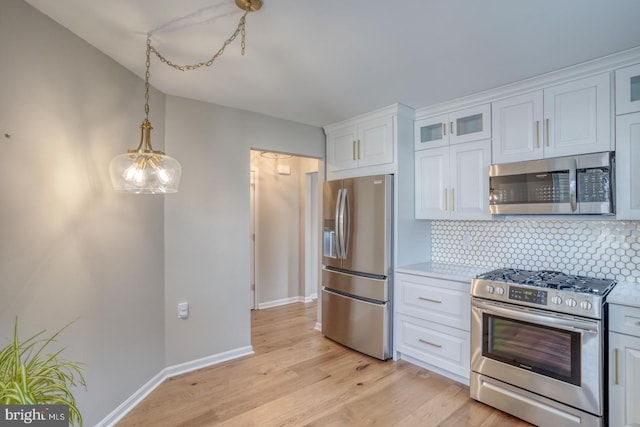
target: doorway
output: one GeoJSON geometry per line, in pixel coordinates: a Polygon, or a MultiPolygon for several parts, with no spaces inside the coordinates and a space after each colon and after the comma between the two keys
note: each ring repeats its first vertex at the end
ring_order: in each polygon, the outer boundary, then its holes
{"type": "Polygon", "coordinates": [[[318,159],[256,150],[251,150],[250,160],[251,210],[251,283],[250,296],[252,309],[268,308],[295,302],[310,302],[315,300],[318,294],[319,270],[319,228],[318,224],[319,212],[318,169],[320,163],[318,159]]]}

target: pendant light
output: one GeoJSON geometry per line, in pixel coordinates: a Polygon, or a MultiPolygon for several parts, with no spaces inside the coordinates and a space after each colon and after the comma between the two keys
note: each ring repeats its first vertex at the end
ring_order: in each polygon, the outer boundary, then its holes
{"type": "Polygon", "coordinates": [[[151,51],[164,63],[177,70],[184,71],[190,71],[205,66],[211,66],[214,60],[222,54],[227,45],[231,43],[240,33],[242,37],[241,51],[244,56],[245,48],[245,23],[248,12],[260,10],[263,0],[235,0],[236,5],[245,11],[235,31],[230,38],[225,41],[223,45],[208,61],[190,65],[178,65],[167,59],[152,46],[150,36],[147,37],[146,45],[145,102],[145,117],[140,126],[140,141],[137,147],[115,157],[111,161],[109,169],[112,185],[115,191],[138,194],[154,194],[173,193],[177,192],[181,174],[181,167],[178,161],[162,152],[153,149],[151,143],[151,133],[152,127],[149,121],[149,99],[150,57],[151,51]]]}

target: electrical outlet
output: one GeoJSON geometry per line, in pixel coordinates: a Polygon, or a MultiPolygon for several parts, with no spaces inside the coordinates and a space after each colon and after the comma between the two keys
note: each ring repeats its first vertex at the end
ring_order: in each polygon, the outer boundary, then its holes
{"type": "Polygon", "coordinates": [[[189,316],[189,305],[187,302],[183,302],[178,304],[178,318],[183,319],[187,319],[189,316]]]}
{"type": "Polygon", "coordinates": [[[470,234],[469,233],[465,233],[462,240],[463,240],[462,244],[464,249],[470,249],[472,241],[472,238],[470,234]]]}

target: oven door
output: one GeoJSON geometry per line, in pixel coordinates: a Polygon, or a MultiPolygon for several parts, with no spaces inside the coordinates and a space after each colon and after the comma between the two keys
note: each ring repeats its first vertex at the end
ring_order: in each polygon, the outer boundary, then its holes
{"type": "Polygon", "coordinates": [[[597,415],[603,415],[602,359],[603,355],[601,321],[554,313],[537,309],[472,298],[471,351],[471,369],[476,372],[597,415]]]}

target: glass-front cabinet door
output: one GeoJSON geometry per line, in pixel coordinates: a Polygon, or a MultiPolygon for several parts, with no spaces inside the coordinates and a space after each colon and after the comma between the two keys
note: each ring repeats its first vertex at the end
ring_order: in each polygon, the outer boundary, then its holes
{"type": "Polygon", "coordinates": [[[636,64],[631,66],[619,69],[615,71],[616,115],[631,113],[632,112],[640,112],[640,64],[636,64]]]}
{"type": "Polygon", "coordinates": [[[491,121],[490,104],[484,104],[479,106],[457,111],[449,114],[449,124],[450,144],[462,143],[491,138],[491,121]]]}
{"type": "Polygon", "coordinates": [[[490,104],[484,104],[482,105],[441,115],[423,118],[417,118],[415,124],[415,150],[426,149],[491,138],[491,110],[490,104]]]}
{"type": "Polygon", "coordinates": [[[434,148],[449,145],[448,118],[448,114],[416,120],[415,125],[415,150],[434,148]]]}

